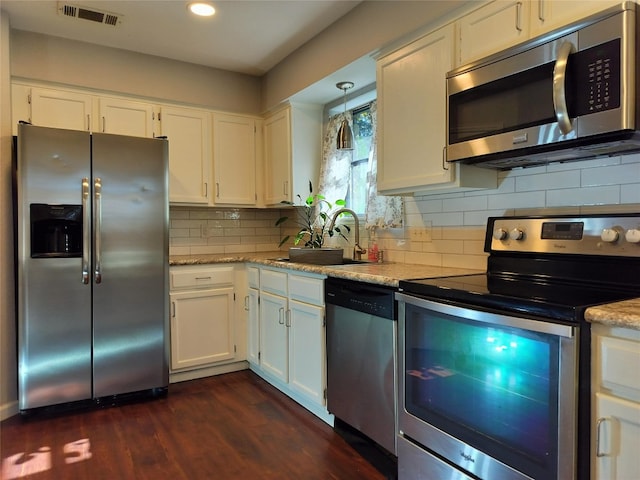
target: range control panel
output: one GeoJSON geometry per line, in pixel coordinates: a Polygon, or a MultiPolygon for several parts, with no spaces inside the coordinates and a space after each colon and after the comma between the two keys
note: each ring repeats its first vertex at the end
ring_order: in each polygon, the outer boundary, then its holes
{"type": "Polygon", "coordinates": [[[640,257],[640,214],[613,214],[609,215],[590,215],[582,217],[564,216],[534,217],[492,217],[488,219],[485,247],[486,252],[558,253],[565,254],[622,256],[640,257]]]}

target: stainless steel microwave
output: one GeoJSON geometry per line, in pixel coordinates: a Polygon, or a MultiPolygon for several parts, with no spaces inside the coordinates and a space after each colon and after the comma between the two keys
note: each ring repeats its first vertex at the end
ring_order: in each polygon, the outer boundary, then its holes
{"type": "Polygon", "coordinates": [[[507,169],[640,151],[640,126],[637,93],[639,89],[638,22],[635,2],[625,2],[598,14],[480,61],[456,69],[447,74],[447,139],[446,158],[448,162],[462,162],[495,169],[507,169]]]}

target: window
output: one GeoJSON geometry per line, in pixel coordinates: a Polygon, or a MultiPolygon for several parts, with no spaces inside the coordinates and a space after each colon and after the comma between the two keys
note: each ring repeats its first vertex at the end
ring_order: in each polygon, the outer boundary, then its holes
{"type": "Polygon", "coordinates": [[[372,121],[372,117],[369,105],[352,110],[352,120],[354,139],[354,147],[351,164],[351,179],[346,200],[347,206],[353,210],[359,215],[365,215],[367,199],[367,183],[368,161],[371,146],[373,130],[372,121]]]}

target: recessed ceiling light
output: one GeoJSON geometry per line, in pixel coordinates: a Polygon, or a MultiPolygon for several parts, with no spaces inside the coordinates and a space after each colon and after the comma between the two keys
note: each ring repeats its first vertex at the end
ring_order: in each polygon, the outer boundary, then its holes
{"type": "Polygon", "coordinates": [[[195,2],[189,4],[188,7],[189,10],[196,15],[201,16],[211,16],[215,14],[215,9],[213,5],[209,3],[203,2],[195,2]]]}

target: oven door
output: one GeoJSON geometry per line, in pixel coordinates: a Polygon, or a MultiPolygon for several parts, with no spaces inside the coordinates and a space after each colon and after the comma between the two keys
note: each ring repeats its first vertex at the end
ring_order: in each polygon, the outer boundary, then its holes
{"type": "MultiPolygon", "coordinates": [[[[577,444],[576,431],[577,419],[578,327],[503,315],[450,305],[398,293],[399,391],[399,440],[408,441],[424,449],[424,461],[443,460],[458,467],[460,472],[453,471],[447,478],[461,478],[468,473],[487,480],[512,479],[573,479],[576,475],[577,444]]],[[[406,469],[399,451],[399,471],[417,471],[414,467],[406,469]]]]}

